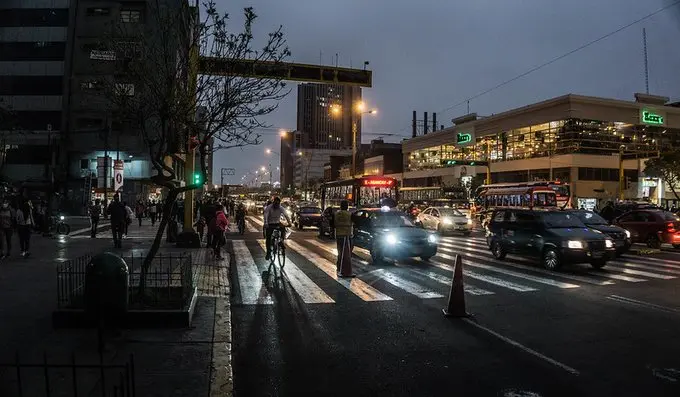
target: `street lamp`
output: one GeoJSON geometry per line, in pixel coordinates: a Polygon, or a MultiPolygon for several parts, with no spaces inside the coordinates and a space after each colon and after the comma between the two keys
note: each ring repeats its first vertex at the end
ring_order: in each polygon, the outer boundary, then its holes
{"type": "MultiPolygon", "coordinates": [[[[367,105],[362,101],[357,101],[354,106],[354,111],[352,117],[352,162],[351,171],[353,178],[356,174],[356,166],[357,144],[357,138],[358,128],[357,117],[353,117],[356,115],[360,121],[362,115],[367,114],[377,114],[377,109],[365,110],[367,105]]],[[[338,105],[331,105],[331,113],[337,116],[341,113],[341,107],[338,105]]]]}

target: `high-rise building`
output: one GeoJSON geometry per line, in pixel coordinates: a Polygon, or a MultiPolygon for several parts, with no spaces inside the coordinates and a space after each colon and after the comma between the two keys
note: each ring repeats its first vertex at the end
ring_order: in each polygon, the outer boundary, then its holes
{"type": "Polygon", "coordinates": [[[1,153],[0,160],[3,164],[3,178],[11,182],[33,182],[44,183],[50,181],[50,172],[47,166],[51,161],[51,152],[55,149],[58,136],[62,129],[64,101],[64,79],[66,64],[67,33],[69,22],[69,0],[2,0],[0,4],[0,123],[1,153]]]}
{"type": "Polygon", "coordinates": [[[300,149],[312,148],[317,149],[350,149],[352,145],[352,123],[356,121],[357,131],[357,143],[361,143],[361,114],[356,113],[356,104],[361,101],[361,88],[353,86],[309,83],[298,85],[297,128],[301,135],[301,144],[300,149]]]}

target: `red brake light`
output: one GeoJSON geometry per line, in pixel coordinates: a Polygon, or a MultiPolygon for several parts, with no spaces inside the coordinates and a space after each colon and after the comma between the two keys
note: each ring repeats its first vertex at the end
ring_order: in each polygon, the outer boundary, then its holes
{"type": "Polygon", "coordinates": [[[676,232],[675,225],[673,222],[669,222],[668,224],[667,222],[667,232],[671,233],[675,233],[676,232]]]}

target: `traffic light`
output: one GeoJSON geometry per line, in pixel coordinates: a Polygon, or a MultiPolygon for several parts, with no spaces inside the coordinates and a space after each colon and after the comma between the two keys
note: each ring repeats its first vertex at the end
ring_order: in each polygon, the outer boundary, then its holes
{"type": "Polygon", "coordinates": [[[203,184],[202,175],[203,174],[199,172],[195,172],[197,173],[194,173],[194,184],[203,184]]]}
{"type": "Polygon", "coordinates": [[[449,167],[452,166],[487,166],[489,162],[485,161],[463,160],[442,160],[441,165],[449,167]]]}

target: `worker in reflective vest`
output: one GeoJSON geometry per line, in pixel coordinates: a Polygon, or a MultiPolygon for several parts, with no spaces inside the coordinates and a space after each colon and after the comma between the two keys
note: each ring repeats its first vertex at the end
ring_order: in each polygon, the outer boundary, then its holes
{"type": "Polygon", "coordinates": [[[352,224],[351,215],[348,209],[348,202],[344,199],[341,203],[340,210],[336,211],[334,218],[335,233],[337,245],[338,258],[336,263],[337,269],[336,268],[338,277],[353,277],[357,276],[352,272],[351,258],[352,248],[352,244],[351,240],[352,236],[352,224]]]}

